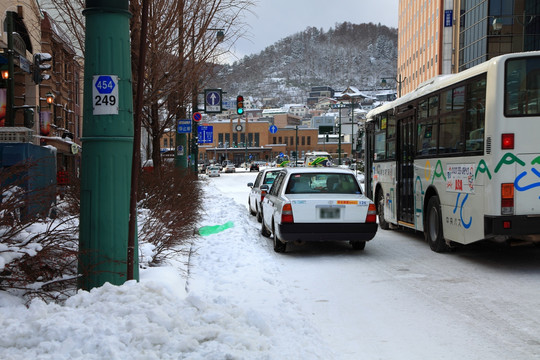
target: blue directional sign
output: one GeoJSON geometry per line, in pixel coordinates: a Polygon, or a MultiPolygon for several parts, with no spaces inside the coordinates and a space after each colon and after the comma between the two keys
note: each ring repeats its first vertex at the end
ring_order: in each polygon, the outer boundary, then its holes
{"type": "Polygon", "coordinates": [[[116,86],[116,84],[112,77],[108,75],[99,75],[94,85],[99,94],[111,94],[116,86]]]}
{"type": "Polygon", "coordinates": [[[271,125],[269,128],[269,132],[273,134],[275,134],[276,133],[278,129],[276,125],[271,125]]]}
{"type": "Polygon", "coordinates": [[[213,126],[198,126],[198,143],[201,144],[213,143],[213,126]]]}
{"type": "Polygon", "coordinates": [[[189,119],[181,119],[179,120],[178,121],[177,132],[180,133],[191,133],[191,120],[189,119]]]}
{"type": "Polygon", "coordinates": [[[205,89],[205,106],[204,111],[207,113],[222,113],[222,89],[205,89]]]}

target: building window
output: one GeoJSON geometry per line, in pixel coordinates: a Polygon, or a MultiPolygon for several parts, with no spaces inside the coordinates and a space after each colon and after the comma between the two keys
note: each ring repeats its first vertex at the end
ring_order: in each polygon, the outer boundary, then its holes
{"type": "Polygon", "coordinates": [[[311,145],[311,138],[309,135],[307,138],[307,144],[308,146],[311,145]]]}

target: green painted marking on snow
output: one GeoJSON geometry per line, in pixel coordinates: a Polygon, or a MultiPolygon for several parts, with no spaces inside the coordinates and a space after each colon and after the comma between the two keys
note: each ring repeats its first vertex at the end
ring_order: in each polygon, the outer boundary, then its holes
{"type": "Polygon", "coordinates": [[[215,234],[223,231],[229,228],[234,227],[234,222],[230,221],[224,224],[220,225],[206,226],[201,227],[199,230],[199,234],[202,236],[206,236],[215,234]]]}

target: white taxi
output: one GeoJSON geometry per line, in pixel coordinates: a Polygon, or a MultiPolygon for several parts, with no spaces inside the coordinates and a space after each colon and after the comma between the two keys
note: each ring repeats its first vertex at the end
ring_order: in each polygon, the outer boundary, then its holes
{"type": "Polygon", "coordinates": [[[376,209],[374,203],[363,194],[359,183],[354,173],[348,169],[323,167],[319,168],[297,167],[295,168],[284,168],[275,179],[271,188],[267,185],[261,185],[261,191],[269,191],[261,202],[262,224],[261,233],[268,238],[273,234],[274,251],[284,253],[288,242],[324,241],[330,240],[349,241],[354,249],[363,250],[366,242],[374,238],[378,228],[376,221],[376,209]]]}

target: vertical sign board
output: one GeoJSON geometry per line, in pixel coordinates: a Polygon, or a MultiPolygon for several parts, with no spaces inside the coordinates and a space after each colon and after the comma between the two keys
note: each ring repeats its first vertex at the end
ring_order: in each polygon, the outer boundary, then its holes
{"type": "Polygon", "coordinates": [[[444,25],[444,27],[452,27],[453,25],[453,10],[445,10],[444,25]]]}
{"type": "Polygon", "coordinates": [[[118,76],[114,75],[93,75],[92,88],[93,115],[118,115],[119,110],[118,101],[118,76]]]}
{"type": "Polygon", "coordinates": [[[198,139],[198,143],[200,144],[204,144],[213,143],[213,126],[198,126],[198,135],[199,133],[198,139]]]}

